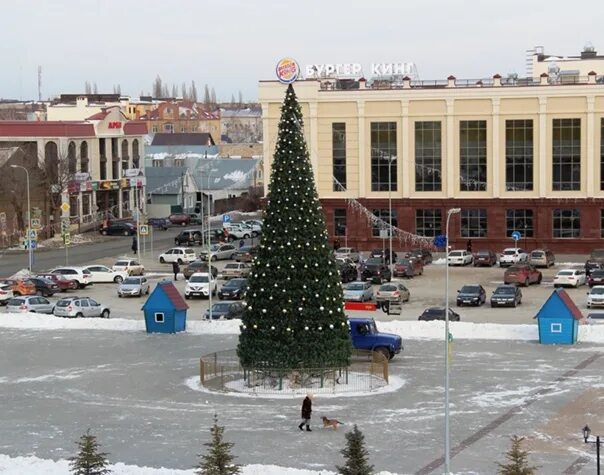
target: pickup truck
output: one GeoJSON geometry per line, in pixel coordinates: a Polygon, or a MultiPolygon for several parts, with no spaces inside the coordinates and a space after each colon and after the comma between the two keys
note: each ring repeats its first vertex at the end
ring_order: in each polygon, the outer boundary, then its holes
{"type": "Polygon", "coordinates": [[[381,353],[389,359],[391,359],[403,349],[402,344],[402,340],[400,336],[393,334],[379,332],[374,319],[370,318],[355,317],[353,318],[348,318],[349,326],[349,333],[351,337],[353,348],[358,349],[375,351],[381,353]]]}

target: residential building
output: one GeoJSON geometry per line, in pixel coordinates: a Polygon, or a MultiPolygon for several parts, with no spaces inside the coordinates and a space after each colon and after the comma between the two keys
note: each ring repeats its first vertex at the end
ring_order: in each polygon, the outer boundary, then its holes
{"type": "Polygon", "coordinates": [[[552,84],[556,82],[570,84],[581,80],[581,78],[586,78],[591,71],[595,72],[597,76],[604,76],[604,55],[598,55],[594,47],[588,42],[579,56],[573,56],[546,54],[543,46],[537,46],[527,51],[527,77],[540,78],[542,74],[548,74],[548,83],[552,84]]]}
{"type": "Polygon", "coordinates": [[[174,100],[159,103],[155,108],[138,117],[146,122],[150,133],[196,133],[203,132],[208,133],[213,137],[220,138],[220,117],[219,112],[212,112],[207,110],[200,104],[188,101],[178,101],[174,100]]]}
{"type": "Polygon", "coordinates": [[[236,143],[257,143],[262,141],[262,110],[258,107],[250,107],[246,108],[230,109],[220,108],[220,124],[221,142],[236,143]]]}

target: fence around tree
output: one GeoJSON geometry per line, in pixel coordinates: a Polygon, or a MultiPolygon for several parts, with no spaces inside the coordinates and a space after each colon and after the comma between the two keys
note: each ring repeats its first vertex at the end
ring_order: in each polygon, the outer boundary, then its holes
{"type": "Polygon", "coordinates": [[[354,350],[351,366],[339,368],[242,368],[235,349],[206,354],[200,358],[200,384],[210,390],[220,392],[233,392],[257,394],[302,394],[309,392],[316,394],[325,394],[359,392],[369,392],[387,385],[389,381],[389,361],[382,353],[362,350],[354,350]]]}

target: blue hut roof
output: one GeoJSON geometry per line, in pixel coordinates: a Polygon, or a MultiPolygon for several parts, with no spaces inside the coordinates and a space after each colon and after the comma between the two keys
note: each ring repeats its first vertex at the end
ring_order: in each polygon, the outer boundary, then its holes
{"type": "Polygon", "coordinates": [[[573,318],[580,321],[584,318],[580,310],[563,288],[559,288],[554,290],[550,296],[542,306],[538,313],[534,318],[557,318],[564,317],[573,318]]]}
{"type": "Polygon", "coordinates": [[[152,293],[146,301],[142,308],[144,310],[148,307],[156,306],[159,298],[164,297],[175,310],[185,310],[189,308],[187,304],[172,282],[166,281],[158,283],[152,293]]]}

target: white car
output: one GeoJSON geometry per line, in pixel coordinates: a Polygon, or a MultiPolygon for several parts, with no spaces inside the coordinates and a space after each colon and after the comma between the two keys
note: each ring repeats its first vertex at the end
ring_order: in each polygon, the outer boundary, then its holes
{"type": "Polygon", "coordinates": [[[505,248],[499,256],[499,263],[500,267],[510,266],[514,264],[523,263],[528,261],[529,256],[527,252],[521,248],[505,248]]]}
{"type": "Polygon", "coordinates": [[[252,236],[255,237],[259,235],[262,231],[262,224],[253,220],[242,221],[244,225],[250,227],[252,231],[252,236]]]}
{"type": "Polygon", "coordinates": [[[94,317],[109,318],[110,314],[110,309],[89,297],[67,297],[59,300],[55,305],[53,313],[55,316],[80,318],[83,317],[94,317]]]}
{"type": "Polygon", "coordinates": [[[335,251],[335,257],[338,258],[347,258],[351,259],[355,263],[359,261],[359,252],[355,248],[349,247],[340,247],[339,249],[335,251]]]}
{"type": "Polygon", "coordinates": [[[7,284],[0,284],[0,305],[6,305],[9,300],[13,298],[13,292],[9,285],[7,284]]]}
{"type": "Polygon", "coordinates": [[[88,270],[90,273],[89,281],[93,283],[120,283],[128,277],[128,273],[124,271],[116,271],[102,265],[91,265],[83,267],[84,270],[88,270]]]}
{"type": "MultiPolygon", "coordinates": [[[[209,293],[210,285],[208,273],[193,273],[187,283],[185,289],[185,299],[189,299],[196,296],[207,298],[209,298],[209,293]]],[[[217,279],[211,279],[212,289],[212,296],[216,295],[217,289],[217,279]]]]}
{"type": "Polygon", "coordinates": [[[250,226],[243,225],[238,223],[231,224],[225,224],[223,228],[228,240],[232,241],[236,239],[247,239],[253,236],[257,236],[257,233],[254,232],[250,226]]]}
{"type": "Polygon", "coordinates": [[[604,286],[600,285],[595,285],[597,286],[592,287],[587,294],[587,308],[591,308],[597,306],[604,306],[604,286]]]}
{"type": "Polygon", "coordinates": [[[112,267],[112,271],[117,271],[126,272],[127,275],[136,276],[136,275],[141,276],[144,274],[144,266],[140,264],[137,260],[133,259],[126,258],[122,258],[117,261],[112,267]]]}
{"type": "Polygon", "coordinates": [[[586,275],[584,269],[563,269],[558,272],[554,278],[553,283],[555,287],[567,286],[578,287],[581,285],[585,285],[586,281],[586,275]]]}
{"type": "Polygon", "coordinates": [[[178,262],[178,264],[189,263],[194,262],[197,258],[195,252],[192,248],[177,247],[171,249],[164,253],[159,256],[159,263],[167,263],[178,262]]]}
{"type": "Polygon", "coordinates": [[[10,300],[7,305],[7,312],[12,313],[20,313],[27,312],[36,313],[53,314],[54,304],[46,298],[41,296],[22,296],[20,297],[16,297],[10,300]]]}
{"type": "Polygon", "coordinates": [[[80,289],[84,288],[89,285],[92,285],[91,276],[91,272],[81,267],[59,267],[52,270],[51,273],[64,275],[68,279],[77,281],[80,289]]]}
{"type": "Polygon", "coordinates": [[[473,263],[473,257],[472,253],[465,250],[454,250],[449,252],[448,257],[448,264],[452,266],[455,265],[459,265],[463,266],[468,265],[473,263]]]}

